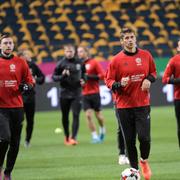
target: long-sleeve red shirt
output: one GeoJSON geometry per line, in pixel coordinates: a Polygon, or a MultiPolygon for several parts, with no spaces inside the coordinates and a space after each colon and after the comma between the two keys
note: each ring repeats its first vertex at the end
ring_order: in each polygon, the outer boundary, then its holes
{"type": "MultiPolygon", "coordinates": [[[[170,59],[170,61],[168,63],[163,76],[162,82],[166,84],[168,84],[171,77],[173,75],[175,79],[178,78],[180,78],[180,54],[178,54],[176,55],[170,59]]],[[[180,84],[175,84],[174,87],[174,99],[180,99],[180,84]]]]}
{"type": "Polygon", "coordinates": [[[26,62],[22,59],[16,56],[13,56],[13,57],[9,59],[5,59],[2,57],[0,57],[0,108],[14,108],[23,107],[23,102],[21,92],[19,91],[19,87],[20,83],[24,82],[28,84],[33,84],[32,76],[29,70],[29,68],[26,62]]]}
{"type": "Polygon", "coordinates": [[[112,86],[114,82],[121,82],[122,77],[129,77],[129,81],[126,87],[120,87],[118,91],[116,93],[116,104],[117,108],[129,108],[146,106],[150,104],[150,95],[148,91],[142,91],[141,87],[143,81],[148,75],[152,75],[155,79],[156,77],[156,69],[155,64],[151,55],[149,52],[138,48],[137,53],[129,55],[125,53],[122,51],[113,57],[112,61],[110,63],[106,73],[105,82],[108,88],[112,89],[112,86]]]}
{"type": "MultiPolygon", "coordinates": [[[[89,75],[97,75],[101,81],[102,80],[104,79],[104,71],[100,64],[94,59],[89,59],[84,62],[84,63],[86,71],[86,74],[89,75]]],[[[82,93],[83,95],[87,95],[92,94],[99,93],[99,80],[95,79],[88,79],[83,87],[82,93]]]]}

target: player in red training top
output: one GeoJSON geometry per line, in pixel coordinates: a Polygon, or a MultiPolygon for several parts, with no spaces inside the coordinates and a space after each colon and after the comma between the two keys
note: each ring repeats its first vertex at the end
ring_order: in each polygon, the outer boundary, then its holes
{"type": "Polygon", "coordinates": [[[136,136],[137,134],[140,144],[140,164],[142,171],[145,180],[149,180],[151,177],[151,170],[147,160],[149,156],[150,150],[150,97],[149,90],[152,82],[154,82],[156,77],[156,71],[155,64],[151,55],[148,51],[138,48],[136,44],[136,38],[135,31],[130,28],[123,28],[120,36],[120,40],[123,50],[113,57],[113,58],[109,65],[105,79],[106,85],[116,93],[116,103],[118,119],[121,126],[122,132],[125,138],[126,146],[127,151],[131,167],[138,169],[138,157],[136,145],[136,136]]]}
{"type": "Polygon", "coordinates": [[[12,38],[7,34],[1,36],[0,41],[0,48],[1,52],[0,57],[0,69],[1,67],[0,74],[0,179],[3,179],[3,163],[7,152],[6,167],[4,171],[4,180],[11,180],[11,173],[15,164],[16,159],[18,154],[19,148],[20,139],[22,127],[22,122],[24,117],[23,110],[23,102],[21,92],[30,90],[33,86],[33,80],[27,64],[24,60],[12,54],[14,47],[14,43],[12,38]]]}
{"type": "Polygon", "coordinates": [[[81,46],[79,46],[77,50],[78,56],[83,62],[85,69],[86,73],[85,82],[82,82],[82,86],[83,90],[82,89],[83,99],[83,106],[88,124],[90,131],[91,129],[92,139],[92,143],[98,143],[103,141],[105,136],[104,118],[102,114],[101,107],[101,103],[99,89],[99,80],[103,80],[104,78],[104,72],[101,66],[96,60],[91,58],[90,56],[89,49],[85,47],[81,46]],[[95,124],[93,121],[93,110],[94,110],[96,118],[97,118],[99,125],[99,136],[97,132],[95,124]]]}
{"type": "MultiPolygon", "coordinates": [[[[179,145],[179,149],[180,147],[180,54],[176,54],[178,55],[176,55],[170,59],[169,63],[168,63],[164,73],[162,81],[167,84],[173,84],[174,86],[174,101],[175,111],[177,122],[177,130],[179,145]]],[[[177,51],[180,53],[180,39],[178,42],[177,51]]]]}

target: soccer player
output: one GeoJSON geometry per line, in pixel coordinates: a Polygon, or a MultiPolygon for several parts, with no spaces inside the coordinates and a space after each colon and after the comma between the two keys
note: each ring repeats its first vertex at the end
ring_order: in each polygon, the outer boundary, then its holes
{"type": "Polygon", "coordinates": [[[0,179],[3,179],[3,163],[7,152],[6,162],[6,166],[4,171],[4,180],[11,180],[11,174],[18,154],[23,118],[23,102],[22,98],[21,91],[26,91],[30,90],[33,86],[33,80],[27,64],[26,62],[17,56],[13,56],[14,43],[12,38],[9,34],[5,34],[0,37],[0,48],[1,52],[0,57],[0,68],[1,66],[0,75],[0,179]]]}
{"type": "MultiPolygon", "coordinates": [[[[26,133],[24,146],[26,147],[30,147],[30,141],[32,136],[34,124],[34,119],[36,103],[35,100],[35,88],[32,88],[30,92],[27,93],[25,92],[22,93],[23,98],[24,108],[26,119],[26,133]]],[[[38,66],[32,61],[30,51],[27,49],[20,49],[18,52],[18,56],[25,60],[27,63],[30,69],[31,75],[32,73],[34,83],[40,85],[44,83],[45,77],[44,75],[38,66]]]]}
{"type": "Polygon", "coordinates": [[[88,124],[90,130],[92,135],[92,143],[98,143],[103,141],[105,136],[105,131],[104,118],[102,114],[101,107],[100,97],[99,88],[99,80],[103,80],[104,78],[104,72],[100,64],[94,59],[90,57],[90,53],[88,48],[87,47],[79,46],[77,50],[78,57],[83,61],[83,66],[84,64],[86,74],[85,75],[85,82],[82,82],[82,86],[83,90],[82,89],[83,99],[83,106],[88,124]],[[95,124],[93,121],[93,110],[94,110],[96,118],[97,118],[99,125],[99,135],[98,135],[95,124]]]}
{"type": "MultiPolygon", "coordinates": [[[[164,73],[162,81],[166,84],[173,84],[174,86],[174,99],[175,113],[177,121],[177,133],[178,137],[179,147],[180,149],[180,54],[176,54],[178,55],[176,55],[170,59],[169,63],[168,63],[164,73]]],[[[180,53],[180,40],[178,40],[177,52],[178,51],[180,53]]]]}
{"type": "Polygon", "coordinates": [[[81,109],[82,104],[81,93],[81,84],[80,84],[82,73],[82,67],[81,63],[75,56],[76,51],[74,46],[70,44],[68,44],[64,46],[64,58],[60,60],[59,60],[52,76],[53,80],[60,83],[61,90],[60,91],[60,104],[62,112],[62,122],[64,130],[65,136],[64,144],[67,145],[74,145],[78,144],[77,137],[79,126],[79,117],[81,109]],[[72,108],[73,116],[72,129],[72,133],[70,136],[69,127],[69,118],[70,108],[72,108]]]}
{"type": "Polygon", "coordinates": [[[136,145],[136,136],[137,134],[140,145],[140,164],[143,176],[144,176],[145,180],[149,180],[151,177],[151,170],[148,161],[150,150],[150,97],[149,92],[151,83],[155,81],[156,77],[156,69],[155,64],[151,55],[148,51],[138,48],[136,42],[136,38],[135,31],[130,28],[123,28],[120,35],[120,41],[122,45],[123,50],[113,57],[109,65],[107,73],[105,79],[106,84],[109,88],[117,93],[116,96],[117,110],[119,123],[120,123],[122,132],[124,136],[127,148],[128,157],[130,162],[131,167],[138,169],[138,157],[136,145]]]}

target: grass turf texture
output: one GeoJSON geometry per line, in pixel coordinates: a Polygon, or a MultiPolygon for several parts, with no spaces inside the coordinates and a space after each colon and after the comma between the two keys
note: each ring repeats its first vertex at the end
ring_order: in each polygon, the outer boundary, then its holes
{"type": "MultiPolygon", "coordinates": [[[[119,180],[121,171],[129,166],[122,166],[118,165],[118,154],[116,140],[116,130],[117,126],[114,114],[114,110],[108,109],[104,109],[103,113],[106,118],[107,135],[104,143],[100,144],[90,144],[91,138],[90,133],[87,127],[83,111],[81,114],[81,119],[78,140],[80,145],[68,147],[63,144],[64,137],[63,133],[57,134],[54,133],[54,129],[61,126],[60,119],[60,111],[52,112],[38,112],[36,115],[36,119],[33,137],[32,140],[31,147],[27,149],[23,147],[25,127],[23,128],[20,150],[16,164],[12,176],[14,180],[119,180]]],[[[151,112],[152,142],[150,158],[149,159],[153,174],[152,180],[180,180],[180,158],[176,134],[176,123],[173,106],[169,107],[153,107],[151,112]]]]}

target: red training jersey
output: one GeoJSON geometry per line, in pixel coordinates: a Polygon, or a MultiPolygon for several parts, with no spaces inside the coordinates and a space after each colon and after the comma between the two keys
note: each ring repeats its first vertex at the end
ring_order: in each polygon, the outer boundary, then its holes
{"type": "MultiPolygon", "coordinates": [[[[163,77],[162,82],[166,84],[168,84],[171,77],[173,75],[175,79],[178,78],[180,78],[180,54],[179,54],[175,55],[175,56],[171,58],[166,67],[163,77]]],[[[180,99],[180,84],[175,84],[174,87],[174,99],[180,99]]]]}
{"type": "Polygon", "coordinates": [[[156,69],[154,61],[151,55],[148,51],[137,48],[137,53],[129,55],[123,51],[119,52],[118,54],[114,56],[109,65],[107,71],[105,79],[105,82],[108,88],[112,89],[112,86],[114,82],[121,82],[121,79],[125,77],[129,77],[129,81],[126,87],[120,87],[116,92],[116,104],[117,108],[129,108],[146,106],[150,104],[150,95],[148,91],[142,91],[141,87],[142,85],[143,80],[149,75],[151,75],[156,78],[156,69]]]}
{"type": "MultiPolygon", "coordinates": [[[[84,63],[86,71],[86,74],[89,75],[97,75],[101,81],[102,80],[104,79],[104,71],[100,64],[94,59],[89,59],[84,62],[84,63]]],[[[88,79],[85,84],[86,85],[83,85],[82,89],[82,93],[83,95],[87,95],[92,94],[99,93],[99,80],[93,79],[88,79]]]]}
{"type": "Polygon", "coordinates": [[[33,84],[32,76],[29,70],[29,68],[25,60],[22,59],[16,56],[11,57],[13,58],[7,59],[0,57],[0,108],[14,108],[23,107],[23,102],[21,92],[19,91],[19,87],[20,83],[24,82],[28,84],[33,84]]]}

